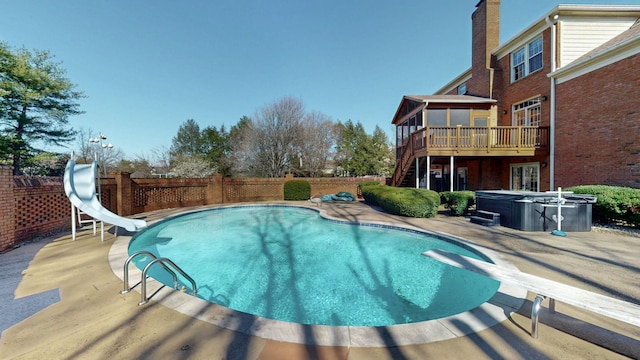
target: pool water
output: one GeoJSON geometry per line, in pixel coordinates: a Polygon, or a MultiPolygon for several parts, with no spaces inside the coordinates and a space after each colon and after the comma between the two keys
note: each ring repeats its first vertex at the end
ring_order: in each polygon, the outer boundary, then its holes
{"type": "MultiPolygon", "coordinates": [[[[232,309],[271,319],[315,325],[383,326],[410,323],[440,318],[470,310],[484,303],[495,294],[499,286],[497,281],[434,261],[421,255],[425,251],[437,248],[480,259],[482,255],[454,241],[423,233],[384,226],[368,226],[325,220],[314,210],[289,206],[239,206],[201,211],[180,216],[155,224],[134,237],[129,246],[129,254],[142,250],[150,251],[159,257],[168,257],[195,280],[198,288],[197,296],[232,309]]],[[[172,286],[172,278],[158,266],[154,266],[149,274],[163,283],[172,286]]],[[[142,269],[151,259],[138,256],[136,265],[142,269]]],[[[190,288],[189,282],[183,279],[181,283],[190,288]]]]}

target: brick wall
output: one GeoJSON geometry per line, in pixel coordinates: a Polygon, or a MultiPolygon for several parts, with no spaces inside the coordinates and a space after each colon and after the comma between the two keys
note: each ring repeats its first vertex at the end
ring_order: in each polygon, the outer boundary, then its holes
{"type": "MultiPolygon", "coordinates": [[[[131,179],[127,173],[115,173],[112,178],[101,179],[101,190],[102,202],[106,208],[122,216],[129,216],[137,213],[163,209],[201,205],[238,202],[283,200],[283,184],[294,177],[272,179],[258,178],[222,178],[219,174],[203,179],[131,179]]],[[[45,178],[13,177],[11,167],[0,166],[0,252],[8,250],[22,242],[70,229],[71,207],[63,188],[62,178],[45,178]]],[[[357,194],[357,183],[366,180],[377,180],[385,184],[385,178],[303,178],[310,182],[312,194],[320,193],[327,194],[347,191],[357,194]]]]}
{"type": "Polygon", "coordinates": [[[582,184],[604,184],[640,188],[640,55],[636,55],[590,73],[557,85],[556,140],[556,185],[564,187],[582,184]]]}
{"type": "Polygon", "coordinates": [[[355,195],[360,195],[358,187],[359,182],[371,180],[378,181],[382,184],[385,184],[385,178],[373,178],[369,179],[355,178],[332,178],[328,179],[322,178],[317,178],[308,180],[311,186],[311,195],[323,194],[321,195],[334,194],[343,191],[349,192],[355,195]]]}
{"type": "Polygon", "coordinates": [[[225,203],[259,201],[282,200],[284,199],[283,187],[285,180],[284,178],[225,178],[223,181],[223,203],[225,203]]]}
{"type": "MultiPolygon", "coordinates": [[[[543,68],[540,70],[516,81],[511,84],[511,56],[509,55],[497,60],[497,67],[502,70],[499,72],[500,76],[495,86],[499,88],[496,95],[498,101],[498,125],[507,126],[512,125],[512,105],[523,101],[538,95],[544,95],[550,98],[550,81],[547,75],[550,71],[551,67],[550,58],[551,51],[550,46],[550,30],[548,29],[543,32],[543,68]]],[[[541,126],[550,126],[549,122],[551,105],[549,100],[541,102],[541,126]]]]}
{"type": "MultiPolygon", "coordinates": [[[[512,105],[516,104],[536,96],[543,96],[550,97],[550,81],[547,75],[551,66],[550,30],[546,29],[543,33],[543,69],[527,76],[515,82],[511,83],[511,56],[508,55],[496,60],[494,95],[498,102],[498,126],[512,126],[512,105]]],[[[549,163],[548,147],[538,150],[539,155],[532,157],[518,157],[495,159],[489,163],[490,168],[484,168],[482,172],[485,177],[482,189],[510,189],[510,164],[537,162],[537,163],[549,163]]],[[[550,127],[550,119],[551,105],[550,101],[541,101],[541,127],[550,127]]],[[[549,167],[540,167],[540,191],[550,190],[549,173],[549,167]]]]}
{"type": "Polygon", "coordinates": [[[20,176],[13,179],[14,185],[13,191],[14,201],[14,221],[15,241],[19,242],[59,232],[70,227],[70,214],[71,208],[64,193],[62,178],[33,178],[20,176]]]}
{"type": "Polygon", "coordinates": [[[499,46],[500,18],[500,1],[496,0],[484,0],[479,2],[477,8],[472,15],[472,76],[467,85],[467,90],[470,95],[489,97],[490,93],[490,73],[488,69],[491,67],[491,51],[499,46]]]}
{"type": "MultiPolygon", "coordinates": [[[[223,195],[224,203],[258,201],[281,200],[284,198],[283,188],[286,181],[295,179],[290,176],[283,178],[268,179],[262,178],[223,178],[223,195]]],[[[363,181],[374,180],[385,185],[386,178],[295,178],[298,180],[305,180],[309,182],[312,195],[323,194],[334,194],[343,191],[350,192],[354,194],[358,194],[358,189],[357,184],[363,181]]]]}
{"type": "Polygon", "coordinates": [[[14,216],[15,212],[14,208],[13,185],[13,171],[11,167],[0,165],[0,252],[13,246],[14,242],[14,216]]]}
{"type": "Polygon", "coordinates": [[[220,175],[215,175],[214,178],[186,179],[182,178],[144,179],[130,179],[133,184],[131,195],[134,198],[131,200],[133,213],[145,212],[169,208],[175,208],[220,203],[221,201],[214,199],[214,179],[220,175]]]}
{"type": "Polygon", "coordinates": [[[12,168],[7,166],[0,166],[0,252],[10,249],[22,242],[35,238],[52,234],[70,228],[70,215],[71,207],[64,193],[61,178],[33,178],[20,176],[14,177],[12,173],[12,168]]]}

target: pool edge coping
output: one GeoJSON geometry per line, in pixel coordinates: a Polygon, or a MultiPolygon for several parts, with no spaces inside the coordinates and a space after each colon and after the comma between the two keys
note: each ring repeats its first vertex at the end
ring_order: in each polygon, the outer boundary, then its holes
{"type": "MultiPolygon", "coordinates": [[[[501,283],[495,295],[487,302],[469,311],[438,319],[406,324],[374,327],[370,326],[343,326],[307,325],[268,319],[227,308],[181,292],[149,279],[147,284],[148,294],[153,294],[151,300],[186,315],[226,329],[266,339],[292,343],[327,346],[374,347],[400,346],[431,343],[461,337],[487,329],[507,320],[512,313],[523,307],[527,294],[526,290],[514,286],[501,283]]],[[[173,213],[171,217],[217,208],[268,206],[302,208],[317,211],[323,218],[347,223],[379,225],[409,230],[454,240],[483,254],[496,264],[503,267],[517,269],[514,265],[505,259],[501,254],[460,237],[437,231],[429,230],[406,224],[399,225],[381,221],[351,221],[331,216],[322,208],[297,204],[248,203],[250,204],[214,205],[173,213]]],[[[108,259],[112,271],[120,280],[124,280],[123,271],[124,263],[128,256],[128,246],[132,236],[118,236],[109,250],[108,259]]],[[[140,279],[141,272],[136,266],[129,266],[129,279],[140,279]]],[[[139,286],[133,286],[139,296],[139,286]]],[[[150,223],[162,221],[165,217],[150,223]]]]}

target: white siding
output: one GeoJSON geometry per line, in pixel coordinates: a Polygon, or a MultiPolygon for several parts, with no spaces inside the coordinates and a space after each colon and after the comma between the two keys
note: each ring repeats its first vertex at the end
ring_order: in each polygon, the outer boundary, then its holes
{"type": "Polygon", "coordinates": [[[590,51],[630,28],[637,19],[624,17],[602,19],[585,17],[577,17],[573,18],[563,18],[559,21],[560,25],[559,36],[559,59],[558,68],[565,66],[590,51]]]}

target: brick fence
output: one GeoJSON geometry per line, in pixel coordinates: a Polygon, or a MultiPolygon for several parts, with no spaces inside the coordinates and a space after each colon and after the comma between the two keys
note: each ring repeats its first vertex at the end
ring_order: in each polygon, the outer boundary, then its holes
{"type": "MultiPolygon", "coordinates": [[[[163,209],[215,204],[257,201],[275,201],[284,199],[283,187],[285,182],[294,178],[290,176],[281,178],[224,178],[220,175],[197,179],[172,178],[152,179],[131,179],[129,173],[115,173],[101,180],[101,199],[105,207],[122,216],[129,216],[140,213],[163,209]]],[[[12,168],[0,165],[0,252],[9,250],[21,243],[36,238],[53,234],[70,229],[71,225],[70,204],[64,193],[62,178],[35,178],[12,175],[12,168]]],[[[311,184],[311,194],[332,194],[342,191],[358,194],[357,184],[365,180],[377,180],[384,184],[386,178],[303,178],[311,184]]]]}

